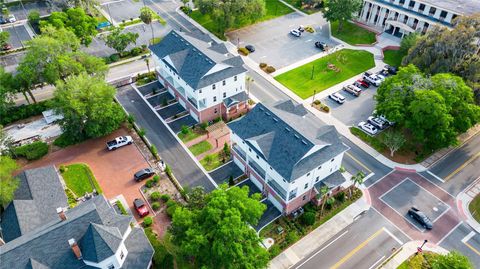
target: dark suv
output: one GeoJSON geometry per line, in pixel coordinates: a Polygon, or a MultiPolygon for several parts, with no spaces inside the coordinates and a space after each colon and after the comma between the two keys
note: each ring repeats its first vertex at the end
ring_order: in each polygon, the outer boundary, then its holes
{"type": "Polygon", "coordinates": [[[150,177],[154,175],[156,173],[150,168],[146,168],[139,171],[134,174],[134,178],[136,181],[140,181],[150,177]]]}
{"type": "Polygon", "coordinates": [[[320,50],[325,51],[327,46],[325,42],[320,41],[316,41],[318,42],[315,42],[315,47],[319,48],[320,50]]]}
{"type": "Polygon", "coordinates": [[[431,220],[421,211],[419,210],[415,207],[411,207],[408,212],[408,215],[417,221],[425,228],[429,230],[430,230],[433,228],[433,224],[431,220]]]}

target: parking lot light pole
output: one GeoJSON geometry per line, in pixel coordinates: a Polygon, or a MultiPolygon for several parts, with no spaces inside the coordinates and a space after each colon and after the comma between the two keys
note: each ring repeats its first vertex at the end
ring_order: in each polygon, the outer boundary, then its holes
{"type": "Polygon", "coordinates": [[[417,248],[417,254],[422,252],[422,249],[424,246],[428,241],[426,238],[423,243],[420,247],[417,248]]]}
{"type": "Polygon", "coordinates": [[[312,102],[311,106],[313,107],[315,99],[316,91],[315,89],[313,92],[312,102]]]}

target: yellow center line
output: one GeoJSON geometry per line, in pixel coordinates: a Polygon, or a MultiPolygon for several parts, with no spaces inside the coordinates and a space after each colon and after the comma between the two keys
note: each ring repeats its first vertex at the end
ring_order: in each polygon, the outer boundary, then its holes
{"type": "Polygon", "coordinates": [[[459,172],[469,164],[474,161],[474,160],[480,156],[480,152],[479,152],[470,158],[468,160],[455,170],[446,177],[444,179],[445,181],[449,181],[448,180],[459,172]]]}
{"type": "Polygon", "coordinates": [[[480,256],[480,251],[475,248],[468,243],[466,242],[463,243],[468,247],[474,252],[478,255],[480,256]]]}
{"type": "Polygon", "coordinates": [[[357,159],[352,155],[350,153],[346,152],[345,154],[355,161],[357,163],[364,168],[369,172],[372,173],[372,171],[365,165],[357,159]]]}
{"type": "Polygon", "coordinates": [[[372,240],[382,233],[384,231],[383,227],[382,227],[363,242],[351,251],[346,255],[339,261],[334,265],[330,268],[333,269],[335,269],[339,267],[343,264],[348,260],[356,253],[366,245],[372,240]]]}

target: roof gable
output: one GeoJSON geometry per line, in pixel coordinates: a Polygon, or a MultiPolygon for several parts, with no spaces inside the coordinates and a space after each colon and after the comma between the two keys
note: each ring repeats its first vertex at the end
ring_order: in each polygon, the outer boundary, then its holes
{"type": "Polygon", "coordinates": [[[100,262],[107,258],[112,256],[118,248],[122,240],[122,236],[119,231],[117,227],[110,227],[98,224],[91,223],[88,228],[85,234],[79,242],[82,253],[83,259],[94,262],[100,262]]]}

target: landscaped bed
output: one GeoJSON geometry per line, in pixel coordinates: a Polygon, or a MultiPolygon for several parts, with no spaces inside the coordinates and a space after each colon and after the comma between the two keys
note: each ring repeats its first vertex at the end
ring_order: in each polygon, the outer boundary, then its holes
{"type": "Polygon", "coordinates": [[[474,218],[476,221],[480,223],[480,195],[478,195],[470,202],[469,206],[469,210],[471,214],[474,218]]]}
{"type": "Polygon", "coordinates": [[[279,75],[274,78],[287,87],[301,98],[305,99],[313,95],[315,89],[317,94],[318,93],[350,78],[374,67],[375,65],[372,53],[361,50],[356,50],[344,49],[311,62],[279,75]]]}
{"type": "Polygon", "coordinates": [[[203,129],[197,126],[192,128],[190,128],[186,126],[182,126],[182,129],[178,136],[184,143],[192,140],[202,135],[206,134],[206,131],[203,129]]]}
{"type": "Polygon", "coordinates": [[[230,156],[226,156],[224,151],[220,151],[220,152],[208,155],[201,160],[200,161],[200,162],[204,168],[208,171],[214,170],[215,169],[226,163],[230,160],[230,156]]]}
{"type": "Polygon", "coordinates": [[[94,189],[99,193],[103,193],[98,183],[89,167],[85,164],[78,163],[65,166],[60,166],[60,172],[63,178],[68,189],[70,189],[76,197],[81,197],[88,193],[92,193],[94,189]]]}
{"type": "Polygon", "coordinates": [[[189,148],[189,149],[195,157],[196,156],[197,156],[208,151],[212,149],[212,145],[207,141],[205,140],[190,147],[189,148]]]}
{"type": "MultiPolygon", "coordinates": [[[[268,20],[291,13],[293,10],[289,7],[277,0],[266,0],[266,10],[265,15],[256,21],[252,22],[250,21],[240,21],[229,30],[238,29],[255,23],[264,21],[268,20]]],[[[198,10],[194,10],[188,14],[190,17],[216,36],[221,39],[226,40],[224,35],[225,29],[219,24],[213,21],[209,14],[203,14],[198,10]]]]}
{"type": "Polygon", "coordinates": [[[351,45],[366,44],[373,44],[376,40],[376,34],[351,22],[344,22],[342,29],[339,33],[338,28],[339,24],[338,21],[331,23],[331,32],[333,36],[351,45]]]}
{"type": "Polygon", "coordinates": [[[399,50],[386,50],[382,53],[384,54],[384,58],[383,61],[387,64],[391,66],[398,67],[400,66],[403,58],[406,54],[399,50]]]}
{"type": "Polygon", "coordinates": [[[358,189],[355,188],[352,192],[352,197],[348,200],[348,191],[339,193],[332,198],[334,198],[333,202],[325,205],[323,212],[321,212],[321,207],[316,207],[311,204],[308,204],[304,206],[305,213],[297,219],[291,219],[289,216],[280,218],[266,226],[260,233],[261,238],[273,238],[275,243],[269,250],[272,258],[278,255],[284,250],[321,225],[333,217],[347,207],[356,201],[362,196],[362,192],[358,189]],[[303,219],[307,214],[311,214],[312,211],[316,218],[312,226],[305,224],[305,220],[303,219]]]}

